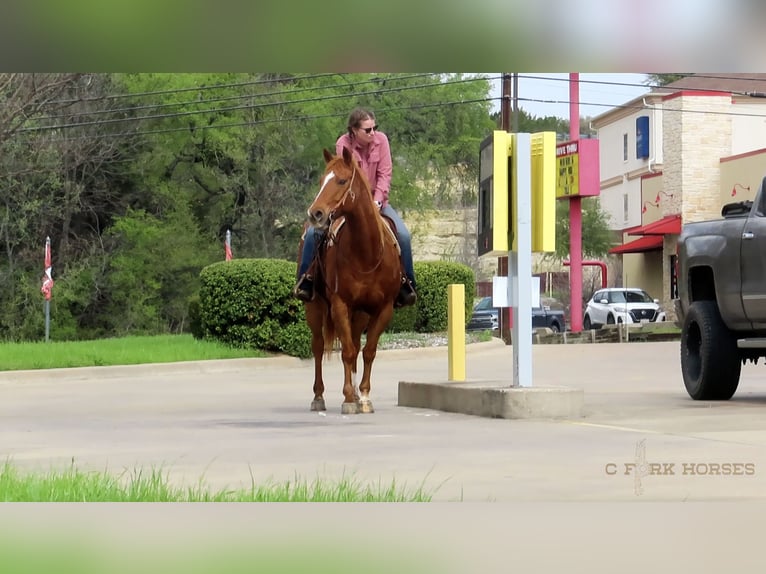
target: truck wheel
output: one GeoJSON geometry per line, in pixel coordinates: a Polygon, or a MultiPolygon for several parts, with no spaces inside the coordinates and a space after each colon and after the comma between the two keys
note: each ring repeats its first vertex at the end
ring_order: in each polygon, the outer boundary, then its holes
{"type": "Polygon", "coordinates": [[[688,394],[695,400],[728,400],[733,396],[738,386],[741,368],[741,361],[735,338],[723,322],[715,301],[698,301],[692,303],[685,318],[681,334],[681,367],[684,383],[688,394]]]}
{"type": "Polygon", "coordinates": [[[551,323],[550,328],[553,333],[557,333],[561,332],[561,330],[560,325],[556,322],[555,321],[551,323]]]}

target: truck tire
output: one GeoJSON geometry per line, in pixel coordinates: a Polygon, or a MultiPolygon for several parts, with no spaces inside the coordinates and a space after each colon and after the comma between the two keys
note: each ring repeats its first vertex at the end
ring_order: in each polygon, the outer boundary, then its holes
{"type": "Polygon", "coordinates": [[[715,301],[695,301],[689,308],[682,327],[681,338],[681,369],[685,387],[691,398],[695,400],[728,400],[735,394],[739,382],[741,367],[741,361],[735,338],[723,321],[715,301]]]}

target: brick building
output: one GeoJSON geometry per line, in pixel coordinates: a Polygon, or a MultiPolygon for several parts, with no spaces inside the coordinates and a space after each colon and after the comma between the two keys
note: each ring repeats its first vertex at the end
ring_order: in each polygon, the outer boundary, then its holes
{"type": "Polygon", "coordinates": [[[622,271],[615,283],[633,287],[641,287],[660,300],[667,311],[672,312],[675,295],[675,258],[677,238],[684,223],[719,218],[723,204],[753,198],[766,169],[766,74],[696,74],[655,90],[594,118],[593,127],[599,132],[601,207],[610,216],[610,226],[622,240],[611,251],[622,271]]]}

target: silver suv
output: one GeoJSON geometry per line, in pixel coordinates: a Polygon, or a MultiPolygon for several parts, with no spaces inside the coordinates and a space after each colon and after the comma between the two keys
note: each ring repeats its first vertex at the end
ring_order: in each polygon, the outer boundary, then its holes
{"type": "Polygon", "coordinates": [[[637,288],[609,288],[596,291],[588,302],[584,313],[583,330],[589,330],[606,324],[659,322],[666,320],[666,315],[659,304],[659,300],[651,297],[644,290],[637,288]]]}

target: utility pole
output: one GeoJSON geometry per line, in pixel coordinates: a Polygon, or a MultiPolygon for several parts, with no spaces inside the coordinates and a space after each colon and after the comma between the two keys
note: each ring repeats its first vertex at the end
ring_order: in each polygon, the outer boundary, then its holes
{"type": "Polygon", "coordinates": [[[513,111],[512,128],[512,132],[518,133],[519,110],[518,103],[518,73],[513,73],[513,111]]]}

